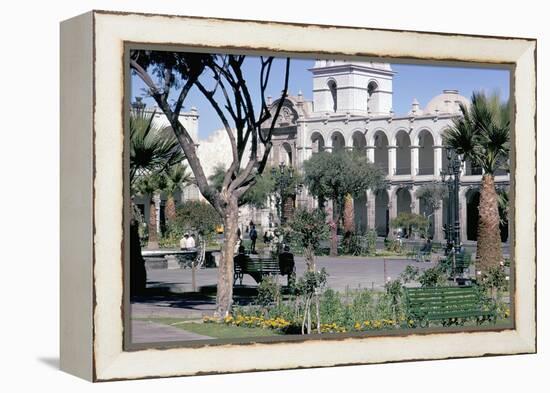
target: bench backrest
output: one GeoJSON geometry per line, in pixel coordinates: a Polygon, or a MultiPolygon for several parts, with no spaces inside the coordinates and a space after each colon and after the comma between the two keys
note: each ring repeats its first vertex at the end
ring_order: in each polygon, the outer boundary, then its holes
{"type": "Polygon", "coordinates": [[[240,266],[235,265],[236,269],[240,268],[243,272],[247,272],[270,273],[279,272],[279,267],[278,260],[271,258],[253,258],[247,257],[240,266]]]}
{"type": "Polygon", "coordinates": [[[418,288],[405,288],[406,303],[409,312],[415,314],[434,314],[453,311],[459,311],[476,310],[480,308],[480,297],[477,288],[469,286],[463,287],[440,287],[418,288]]]}

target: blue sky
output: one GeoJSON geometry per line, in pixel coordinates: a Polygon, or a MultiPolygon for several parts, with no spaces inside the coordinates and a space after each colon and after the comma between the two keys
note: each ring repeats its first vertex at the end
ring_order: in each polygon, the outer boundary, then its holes
{"type": "MultiPolygon", "coordinates": [[[[429,65],[398,64],[392,63],[392,68],[395,73],[393,83],[393,109],[397,116],[407,113],[414,98],[418,100],[422,108],[435,96],[439,94],[445,89],[457,89],[461,95],[470,98],[474,90],[499,91],[505,101],[509,96],[509,71],[505,69],[491,68],[457,67],[429,65]]],[[[186,100],[184,110],[189,110],[192,106],[196,107],[199,113],[199,138],[205,138],[221,127],[221,123],[211,106],[197,89],[193,88],[186,100]]],[[[289,91],[291,95],[296,95],[301,90],[305,99],[312,100],[312,80],[311,73],[307,70],[313,67],[314,60],[306,59],[292,59],[290,72],[289,91]]],[[[243,70],[247,83],[256,102],[256,107],[259,108],[259,58],[249,57],[244,62],[243,70]]],[[[272,68],[271,77],[267,92],[275,98],[279,97],[283,86],[284,70],[284,59],[276,59],[272,68]]],[[[145,95],[144,85],[135,74],[132,78],[132,97],[145,95]]],[[[147,105],[153,105],[153,99],[146,98],[147,105]]]]}

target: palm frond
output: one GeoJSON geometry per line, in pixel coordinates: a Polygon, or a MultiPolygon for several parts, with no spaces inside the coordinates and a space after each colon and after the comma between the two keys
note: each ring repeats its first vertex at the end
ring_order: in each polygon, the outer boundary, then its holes
{"type": "Polygon", "coordinates": [[[508,103],[502,103],[497,92],[487,96],[484,92],[473,92],[471,106],[460,105],[462,116],[454,119],[451,127],[444,132],[443,137],[444,144],[454,149],[473,165],[483,168],[486,173],[492,174],[508,160],[510,146],[509,142],[509,123],[510,113],[508,103]]]}
{"type": "Polygon", "coordinates": [[[143,112],[132,112],[130,116],[130,179],[131,183],[135,181],[137,176],[152,173],[158,173],[183,161],[185,157],[178,141],[170,130],[158,125],[154,121],[155,113],[150,114],[143,112]]]}

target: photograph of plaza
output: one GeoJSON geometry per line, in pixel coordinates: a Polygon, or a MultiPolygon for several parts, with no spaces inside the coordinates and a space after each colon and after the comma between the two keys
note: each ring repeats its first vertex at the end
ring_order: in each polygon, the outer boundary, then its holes
{"type": "Polygon", "coordinates": [[[126,84],[127,214],[127,342],[142,345],[256,341],[374,335],[445,330],[507,329],[513,327],[513,267],[511,263],[510,186],[512,162],[511,135],[510,68],[476,64],[414,63],[394,60],[285,58],[266,55],[216,54],[135,47],[128,51],[126,84]]]}

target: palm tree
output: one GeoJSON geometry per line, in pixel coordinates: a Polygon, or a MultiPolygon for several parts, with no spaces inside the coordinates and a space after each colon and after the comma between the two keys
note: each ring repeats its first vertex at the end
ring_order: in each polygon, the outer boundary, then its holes
{"type": "Polygon", "coordinates": [[[175,136],[168,128],[162,127],[154,123],[155,112],[149,114],[143,111],[132,111],[130,118],[130,182],[133,183],[139,176],[154,173],[159,173],[173,166],[181,163],[185,158],[181,148],[175,136]]]}
{"type": "Polygon", "coordinates": [[[134,189],[137,194],[150,197],[148,232],[148,243],[147,247],[150,249],[154,249],[158,248],[157,219],[155,200],[159,191],[165,188],[166,184],[166,177],[157,174],[141,175],[138,180],[135,182],[134,189]]]}
{"type": "Polygon", "coordinates": [[[472,102],[470,107],[461,104],[462,116],[454,120],[452,127],[444,133],[444,143],[455,150],[474,165],[482,168],[483,172],[480,193],[479,216],[476,259],[478,264],[478,269],[485,273],[491,266],[497,266],[503,259],[499,223],[498,196],[495,184],[495,172],[501,168],[506,168],[509,156],[510,142],[509,130],[510,126],[510,112],[508,102],[503,103],[496,92],[488,96],[484,93],[476,92],[472,94],[472,102]]]}
{"type": "Polygon", "coordinates": [[[354,201],[352,195],[348,193],[344,198],[343,217],[343,221],[344,233],[355,233],[355,216],[354,201]]]}
{"type": "Polygon", "coordinates": [[[191,181],[191,173],[187,171],[187,167],[182,164],[178,164],[169,168],[165,171],[166,185],[163,190],[167,195],[166,207],[165,208],[166,217],[169,222],[174,220],[176,216],[176,209],[174,195],[175,192],[182,189],[184,185],[191,181]]]}
{"type": "MultiPolygon", "coordinates": [[[[183,161],[184,155],[174,135],[167,130],[157,126],[154,122],[155,112],[149,115],[145,112],[132,110],[130,114],[130,163],[129,167],[130,187],[134,196],[136,189],[144,186],[138,186],[143,177],[163,170],[183,161]]],[[[143,258],[141,254],[141,248],[139,236],[139,211],[132,202],[132,215],[130,219],[130,271],[131,295],[142,294],[146,286],[146,272],[143,258]]],[[[152,232],[156,235],[156,211],[153,206],[151,213],[149,228],[155,228],[152,232]],[[151,226],[153,220],[155,224],[151,226]]]]}

